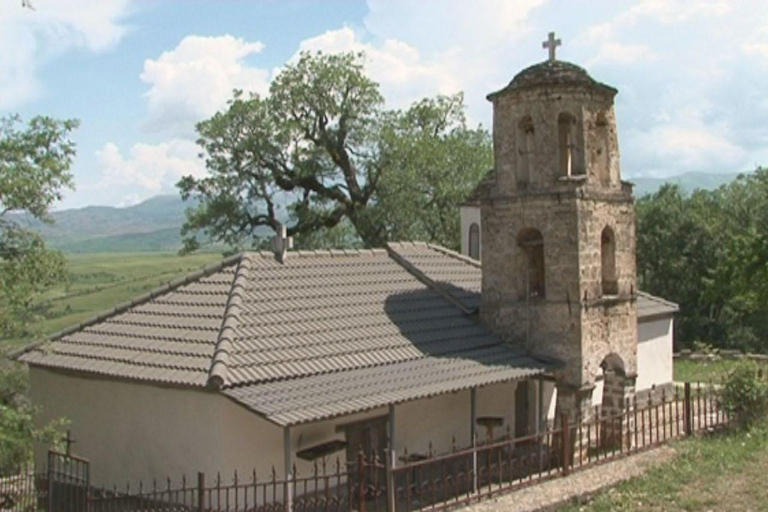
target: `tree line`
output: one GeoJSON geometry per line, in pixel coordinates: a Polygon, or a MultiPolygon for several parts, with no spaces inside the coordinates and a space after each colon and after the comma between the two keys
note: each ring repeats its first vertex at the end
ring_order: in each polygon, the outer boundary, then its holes
{"type": "Polygon", "coordinates": [[[664,185],[655,193],[637,200],[637,260],[639,287],[645,291],[678,303],[681,309],[676,321],[676,341],[680,347],[690,347],[697,342],[719,347],[768,352],[768,169],[761,167],[751,173],[741,175],[732,182],[713,191],[698,190],[686,196],[677,185],[664,185]]]}

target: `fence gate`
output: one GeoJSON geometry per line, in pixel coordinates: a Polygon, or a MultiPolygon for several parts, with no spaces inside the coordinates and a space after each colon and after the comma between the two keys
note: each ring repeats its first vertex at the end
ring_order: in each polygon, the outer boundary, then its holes
{"type": "Polygon", "coordinates": [[[60,512],[82,512],[88,509],[88,494],[90,478],[89,471],[89,462],[85,459],[51,450],[48,454],[47,469],[47,506],[46,510],[60,512]]]}

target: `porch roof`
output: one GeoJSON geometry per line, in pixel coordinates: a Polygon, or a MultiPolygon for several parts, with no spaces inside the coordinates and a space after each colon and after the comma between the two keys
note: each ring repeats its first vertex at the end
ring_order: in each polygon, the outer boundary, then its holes
{"type": "Polygon", "coordinates": [[[281,426],[290,426],[369,410],[385,406],[502,382],[527,378],[546,372],[556,366],[502,345],[492,345],[477,349],[453,354],[447,357],[428,356],[424,358],[371,368],[324,374],[301,379],[286,380],[225,389],[224,393],[236,401],[259,413],[272,422],[281,426]]]}

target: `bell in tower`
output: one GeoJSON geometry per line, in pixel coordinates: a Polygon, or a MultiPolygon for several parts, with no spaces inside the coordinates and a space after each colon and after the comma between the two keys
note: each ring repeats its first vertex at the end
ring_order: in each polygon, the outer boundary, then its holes
{"type": "Polygon", "coordinates": [[[618,90],[592,79],[583,68],[554,58],[559,42],[552,33],[544,45],[549,51],[549,59],[519,72],[506,87],[487,96],[493,105],[494,170],[478,191],[477,200],[480,206],[483,274],[481,320],[510,343],[564,362],[557,376],[558,409],[586,421],[591,411],[591,394],[595,380],[609,373],[623,377],[620,384],[605,389],[617,391],[616,407],[622,407],[625,397],[633,392],[637,346],[635,236],[635,219],[631,185],[620,180],[619,151],[613,100],[618,90]]]}

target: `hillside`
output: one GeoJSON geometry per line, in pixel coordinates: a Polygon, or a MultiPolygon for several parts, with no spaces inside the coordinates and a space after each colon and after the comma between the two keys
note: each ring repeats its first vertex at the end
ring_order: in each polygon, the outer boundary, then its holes
{"type": "MultiPolygon", "coordinates": [[[[27,215],[16,215],[16,221],[41,233],[50,245],[67,253],[142,252],[176,252],[181,246],[180,230],[185,218],[185,210],[190,205],[174,195],[163,195],[154,197],[136,205],[123,208],[96,206],[53,212],[54,224],[44,224],[27,215]]],[[[697,188],[713,189],[731,181],[738,174],[720,174],[688,173],[678,176],[664,179],[656,178],[629,178],[635,185],[635,196],[639,197],[655,191],[665,182],[678,183],[685,192],[691,192],[697,188]]],[[[264,236],[270,236],[270,230],[264,227],[264,236]]]]}
{"type": "Polygon", "coordinates": [[[180,244],[179,230],[185,219],[184,212],[188,205],[177,196],[166,195],[154,197],[134,206],[122,208],[95,206],[53,212],[54,224],[45,224],[27,215],[19,215],[16,219],[19,223],[40,233],[50,245],[68,252],[81,252],[169,250],[176,250],[180,244]]]}
{"type": "MultiPolygon", "coordinates": [[[[142,252],[175,252],[181,248],[180,229],[185,219],[185,210],[191,205],[182,201],[179,196],[169,195],[159,195],[133,206],[123,208],[100,206],[90,206],[82,208],[57,211],[52,213],[54,224],[47,224],[39,221],[28,215],[16,215],[15,220],[24,226],[41,233],[51,247],[59,249],[67,253],[142,252]]],[[[270,231],[264,227],[264,236],[269,236],[270,231]]]]}
{"type": "Polygon", "coordinates": [[[638,197],[656,192],[664,183],[671,183],[679,185],[683,192],[690,193],[697,189],[713,190],[723,185],[728,183],[737,177],[739,173],[725,174],[712,174],[693,172],[667,178],[630,178],[627,180],[635,184],[634,194],[638,197]]]}

